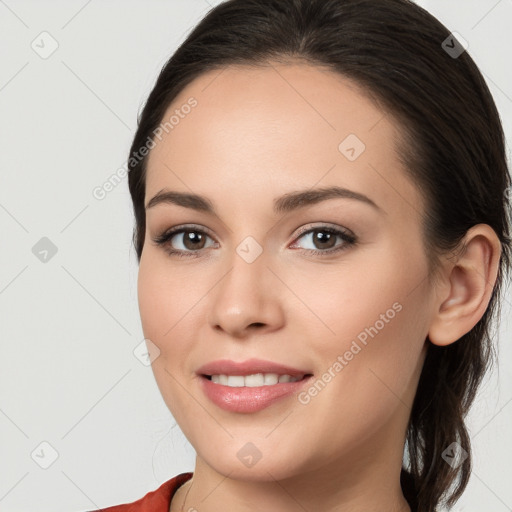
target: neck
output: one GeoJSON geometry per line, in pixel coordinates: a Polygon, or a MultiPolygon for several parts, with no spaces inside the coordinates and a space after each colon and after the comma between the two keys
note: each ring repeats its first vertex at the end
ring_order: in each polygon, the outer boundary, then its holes
{"type": "Polygon", "coordinates": [[[311,467],[286,478],[276,479],[271,475],[272,469],[260,471],[256,480],[238,479],[230,472],[226,477],[197,456],[193,478],[178,489],[172,501],[170,512],[198,510],[202,512],[217,512],[221,510],[237,510],[237,512],[253,512],[262,510],[288,512],[319,510],[326,512],[410,512],[410,508],[402,492],[400,485],[400,473],[402,465],[401,450],[400,457],[382,450],[376,458],[375,447],[368,443],[365,449],[355,449],[353,453],[344,455],[343,460],[333,460],[326,464],[311,467]]]}

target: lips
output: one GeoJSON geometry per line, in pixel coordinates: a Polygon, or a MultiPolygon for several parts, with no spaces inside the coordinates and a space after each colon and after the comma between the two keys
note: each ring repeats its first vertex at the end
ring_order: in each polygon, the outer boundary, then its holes
{"type": "Polygon", "coordinates": [[[201,377],[200,381],[202,389],[207,398],[220,408],[234,413],[253,413],[261,410],[280,400],[300,391],[312,377],[312,373],[307,370],[258,359],[251,359],[243,362],[237,362],[229,360],[220,360],[205,364],[197,370],[197,374],[201,377]],[[284,376],[288,376],[293,379],[274,379],[275,384],[251,386],[244,385],[237,387],[223,384],[225,379],[219,380],[218,376],[228,376],[232,377],[239,376],[246,377],[245,384],[248,380],[248,376],[254,376],[258,374],[284,376]],[[211,381],[214,375],[215,382],[211,381]]]}

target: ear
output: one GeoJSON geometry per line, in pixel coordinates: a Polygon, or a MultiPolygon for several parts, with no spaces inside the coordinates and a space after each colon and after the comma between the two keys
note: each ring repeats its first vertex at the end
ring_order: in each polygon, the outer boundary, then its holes
{"type": "Polygon", "coordinates": [[[495,232],[488,224],[478,224],[469,229],[462,241],[462,253],[446,264],[444,268],[442,282],[435,307],[435,313],[430,326],[428,337],[433,344],[441,346],[448,345],[456,341],[471,330],[484,315],[490,300],[497,276],[502,248],[501,243],[495,232]]]}

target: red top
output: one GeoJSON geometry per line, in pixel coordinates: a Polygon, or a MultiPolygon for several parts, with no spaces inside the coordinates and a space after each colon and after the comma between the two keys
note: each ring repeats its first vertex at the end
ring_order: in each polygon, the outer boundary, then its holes
{"type": "Polygon", "coordinates": [[[170,504],[173,496],[179,487],[191,478],[193,474],[191,471],[186,473],[182,473],[163,483],[160,487],[153,491],[148,492],[144,497],[134,502],[123,504],[101,509],[101,512],[169,512],[170,504]]]}

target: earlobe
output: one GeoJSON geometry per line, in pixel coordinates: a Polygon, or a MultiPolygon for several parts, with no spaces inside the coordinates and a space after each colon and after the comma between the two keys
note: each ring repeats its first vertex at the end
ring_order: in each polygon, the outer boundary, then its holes
{"type": "Polygon", "coordinates": [[[446,273],[443,288],[443,294],[439,294],[439,299],[435,305],[435,314],[432,320],[428,336],[433,345],[446,346],[456,341],[473,328],[483,316],[488,306],[497,277],[501,252],[501,243],[494,230],[486,224],[479,224],[469,229],[461,243],[464,250],[456,259],[445,266],[446,273]]]}

